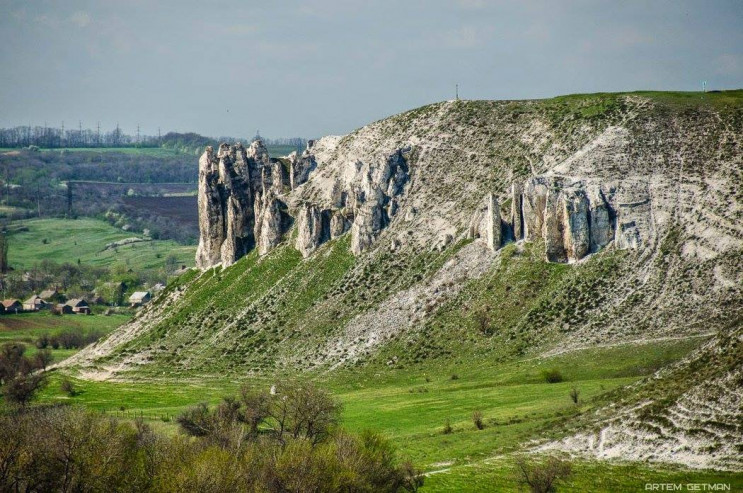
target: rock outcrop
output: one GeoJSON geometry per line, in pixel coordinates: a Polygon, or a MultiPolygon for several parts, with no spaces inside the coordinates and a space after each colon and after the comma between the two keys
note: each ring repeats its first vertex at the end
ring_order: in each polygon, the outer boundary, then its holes
{"type": "Polygon", "coordinates": [[[311,149],[316,141],[310,139],[305,150],[300,156],[296,151],[291,153],[288,158],[290,175],[290,188],[293,190],[307,181],[311,172],[316,168],[317,164],[314,156],[311,152],[311,149]]]}
{"type": "Polygon", "coordinates": [[[398,150],[386,158],[381,167],[375,168],[367,166],[360,185],[354,192],[354,200],[353,209],[354,219],[351,229],[352,236],[351,245],[352,252],[357,255],[367,249],[372,243],[380,231],[387,225],[398,209],[398,201],[409,178],[409,170],[403,150],[398,150]]]}
{"type": "Polygon", "coordinates": [[[264,255],[280,243],[287,224],[283,210],[284,206],[283,202],[279,199],[271,188],[267,188],[263,194],[260,212],[259,222],[258,251],[260,255],[264,255]]]}
{"type": "Polygon", "coordinates": [[[280,240],[286,222],[282,216],[282,204],[277,197],[288,178],[280,161],[271,160],[263,143],[258,139],[246,149],[240,142],[234,145],[221,144],[216,156],[212,147],[208,147],[199,160],[199,191],[198,200],[200,239],[196,257],[197,268],[205,269],[220,264],[227,267],[252,250],[258,242],[260,251],[267,251],[280,240]]]}
{"type": "Polygon", "coordinates": [[[197,267],[204,269],[220,264],[229,266],[256,246],[260,255],[264,255],[281,242],[284,234],[295,223],[297,228],[296,248],[306,257],[327,241],[352,231],[351,251],[357,255],[366,250],[397,213],[402,195],[409,178],[409,170],[405,154],[409,149],[398,149],[377,162],[355,163],[355,174],[360,178],[343,182],[336,180],[330,188],[331,201],[320,200],[316,197],[298,202],[292,192],[308,180],[317,163],[313,150],[315,142],[311,140],[301,157],[295,152],[286,158],[271,158],[261,140],[256,140],[246,150],[240,143],[233,146],[222,144],[216,157],[210,147],[200,160],[199,212],[201,231],[201,238],[197,256],[197,267]]]}
{"type": "MultiPolygon", "coordinates": [[[[545,249],[545,259],[551,262],[575,262],[615,241],[618,248],[637,248],[643,243],[639,239],[642,235],[639,231],[649,226],[637,208],[648,207],[647,201],[638,201],[617,205],[625,218],[616,233],[615,221],[617,217],[615,210],[608,202],[600,184],[558,176],[539,176],[528,179],[524,184],[514,182],[510,188],[511,209],[509,227],[515,241],[523,239],[529,242],[543,240],[545,249]],[[644,223],[638,230],[638,222],[644,223]]],[[[477,212],[470,224],[470,237],[485,236],[491,249],[498,249],[506,238],[495,225],[501,219],[497,198],[492,194],[488,194],[485,235],[477,234],[483,228],[477,212]]]]}
{"type": "Polygon", "coordinates": [[[500,248],[502,241],[502,235],[500,209],[497,199],[493,193],[488,195],[487,230],[487,243],[489,248],[494,251],[500,248]]]}
{"type": "Polygon", "coordinates": [[[221,262],[221,246],[224,241],[226,233],[225,223],[224,206],[222,195],[219,185],[219,178],[218,163],[211,146],[206,148],[199,161],[198,211],[199,215],[200,238],[196,256],[196,265],[200,268],[207,268],[221,262]]]}
{"type": "Polygon", "coordinates": [[[330,235],[329,232],[330,227],[328,217],[329,215],[320,210],[317,206],[310,204],[305,204],[299,211],[297,222],[297,238],[295,246],[305,258],[317,249],[319,245],[328,239],[330,235]]]}

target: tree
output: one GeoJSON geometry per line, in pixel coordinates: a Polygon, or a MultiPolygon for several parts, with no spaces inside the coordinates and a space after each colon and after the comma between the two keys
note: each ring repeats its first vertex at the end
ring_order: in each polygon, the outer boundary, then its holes
{"type": "Polygon", "coordinates": [[[45,371],[47,367],[53,360],[53,356],[50,350],[44,348],[37,351],[35,355],[33,360],[36,367],[44,371],[45,371]]]}
{"type": "Polygon", "coordinates": [[[9,243],[6,232],[2,232],[0,235],[0,273],[4,274],[8,272],[9,268],[8,261],[8,253],[9,243]]]}
{"type": "Polygon", "coordinates": [[[6,343],[0,350],[0,389],[7,402],[19,405],[23,407],[33,398],[35,394],[46,382],[45,374],[35,371],[40,369],[39,362],[24,356],[25,348],[24,344],[6,343]]]}

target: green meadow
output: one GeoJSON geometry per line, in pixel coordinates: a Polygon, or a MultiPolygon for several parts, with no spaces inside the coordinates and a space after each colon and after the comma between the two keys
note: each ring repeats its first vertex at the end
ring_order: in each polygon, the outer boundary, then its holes
{"type": "Polygon", "coordinates": [[[194,262],[195,246],[183,246],[171,240],[154,240],[143,237],[140,233],[123,231],[101,220],[89,218],[75,219],[39,219],[15,221],[8,227],[10,244],[8,257],[10,265],[16,269],[26,269],[42,260],[50,260],[57,263],[83,263],[91,266],[112,268],[118,265],[131,267],[140,270],[164,268],[167,256],[175,256],[179,265],[192,266],[194,262]],[[113,247],[112,243],[130,238],[138,238],[144,241],[113,247]]]}
{"type": "MultiPolygon", "coordinates": [[[[409,458],[428,474],[424,491],[519,491],[515,478],[514,455],[522,444],[534,439],[560,438],[562,424],[608,402],[610,392],[649,376],[655,369],[683,357],[705,339],[633,344],[577,351],[550,358],[534,358],[498,363],[482,359],[459,363],[434,364],[380,373],[371,368],[313,377],[319,385],[330,389],[343,404],[343,426],[354,432],[370,429],[381,431],[395,443],[401,457],[409,458]],[[471,420],[473,411],[483,412],[485,428],[478,431],[471,420]],[[562,382],[546,383],[545,370],[556,370],[564,377],[562,382]],[[569,394],[574,387],[579,391],[579,404],[573,403],[569,394]],[[451,424],[452,433],[443,433],[446,422],[451,424]]],[[[78,404],[126,419],[140,416],[164,433],[177,433],[174,418],[184,409],[199,402],[217,403],[222,397],[233,394],[244,384],[266,388],[277,380],[269,378],[185,378],[178,380],[152,378],[123,382],[99,382],[72,378],[78,394],[71,398],[59,389],[62,376],[55,371],[40,398],[41,402],[78,404]]],[[[643,491],[645,482],[724,482],[743,487],[743,476],[729,473],[693,472],[677,468],[632,464],[610,464],[580,459],[574,461],[574,474],[560,491],[643,491]]]]}

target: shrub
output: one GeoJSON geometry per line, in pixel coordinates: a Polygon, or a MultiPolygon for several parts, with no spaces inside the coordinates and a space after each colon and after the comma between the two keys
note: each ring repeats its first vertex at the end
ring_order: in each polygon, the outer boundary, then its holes
{"type": "Polygon", "coordinates": [[[569,395],[574,404],[578,405],[579,399],[579,390],[575,387],[573,387],[570,391],[569,395]]]}
{"type": "Polygon", "coordinates": [[[0,389],[7,402],[19,405],[23,407],[33,398],[36,392],[45,384],[46,376],[43,372],[50,358],[49,352],[45,351],[33,359],[25,356],[25,345],[15,343],[5,343],[0,350],[0,389]],[[42,372],[35,372],[41,368],[42,372]]]}
{"type": "Polygon", "coordinates": [[[456,374],[452,374],[450,378],[452,379],[450,380],[458,380],[459,378],[458,374],[454,373],[456,374]]]}
{"type": "Polygon", "coordinates": [[[558,383],[564,380],[563,376],[558,369],[551,369],[549,370],[545,370],[541,373],[544,379],[547,383],[558,383]]]}
{"type": "Polygon", "coordinates": [[[491,317],[486,309],[480,309],[475,314],[475,319],[478,329],[483,335],[490,336],[494,333],[491,322],[491,317]]]}
{"type": "Polygon", "coordinates": [[[38,350],[33,359],[34,365],[37,368],[45,371],[47,367],[53,360],[53,356],[50,350],[45,349],[38,350]]]}
{"type": "Polygon", "coordinates": [[[450,434],[453,432],[453,428],[452,427],[449,419],[447,419],[444,426],[443,431],[442,429],[443,434],[450,434]]]}
{"type": "Polygon", "coordinates": [[[48,347],[49,345],[49,338],[47,334],[42,334],[37,340],[35,344],[38,349],[44,349],[48,347]]]}
{"type": "Polygon", "coordinates": [[[520,485],[528,487],[532,493],[551,493],[556,491],[556,486],[558,482],[569,477],[572,473],[572,468],[570,463],[555,457],[550,457],[545,461],[537,463],[530,463],[523,457],[516,460],[517,474],[517,480],[520,485]]]}
{"type": "Polygon", "coordinates": [[[73,397],[77,395],[77,391],[73,383],[69,380],[70,379],[64,378],[60,384],[60,387],[61,391],[65,393],[71,397],[73,397]]]}
{"type": "Polygon", "coordinates": [[[473,412],[472,417],[473,424],[474,424],[477,430],[482,430],[486,427],[485,426],[483,419],[483,415],[481,411],[477,410],[473,412]]]}

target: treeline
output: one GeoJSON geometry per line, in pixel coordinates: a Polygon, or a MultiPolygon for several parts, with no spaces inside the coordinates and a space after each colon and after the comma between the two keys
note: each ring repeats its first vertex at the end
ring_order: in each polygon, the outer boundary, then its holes
{"type": "Polygon", "coordinates": [[[257,135],[251,139],[230,137],[222,137],[216,138],[206,137],[193,132],[187,133],[168,132],[164,136],[142,135],[138,133],[134,135],[127,134],[118,125],[111,131],[101,131],[100,127],[94,129],[84,129],[80,126],[76,129],[69,129],[44,126],[19,126],[11,128],[0,128],[0,148],[21,148],[34,146],[41,148],[96,148],[140,147],[147,148],[161,147],[191,153],[196,150],[200,150],[209,145],[217,145],[221,142],[240,142],[247,144],[258,138],[262,139],[266,145],[288,145],[302,147],[306,145],[306,140],[301,138],[264,138],[257,135]]]}
{"type": "Polygon", "coordinates": [[[34,152],[27,149],[12,153],[0,153],[0,179],[12,186],[26,187],[40,185],[52,185],[71,180],[82,180],[112,182],[153,183],[196,182],[198,174],[198,161],[191,156],[180,155],[164,156],[153,156],[146,154],[118,152],[72,152],[64,150],[55,152],[34,152]]]}
{"type": "Polygon", "coordinates": [[[144,491],[173,492],[192,491],[217,492],[415,492],[423,483],[423,477],[413,465],[399,460],[392,445],[378,434],[366,432],[359,436],[350,435],[339,427],[340,405],[326,392],[307,384],[282,384],[272,393],[245,388],[239,396],[227,398],[213,410],[203,405],[184,414],[180,420],[182,434],[173,436],[157,433],[140,419],[131,424],[75,407],[30,408],[23,406],[0,416],[0,491],[144,491]]]}
{"type": "Polygon", "coordinates": [[[90,129],[68,129],[45,126],[22,126],[0,129],[0,146],[9,148],[34,146],[47,148],[112,147],[126,147],[130,146],[155,147],[160,145],[158,136],[132,135],[125,134],[117,124],[115,129],[108,131],[102,131],[98,128],[94,130],[90,129]]]}

